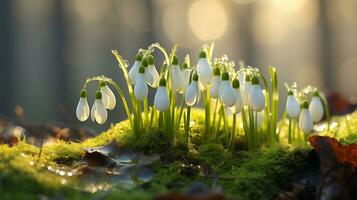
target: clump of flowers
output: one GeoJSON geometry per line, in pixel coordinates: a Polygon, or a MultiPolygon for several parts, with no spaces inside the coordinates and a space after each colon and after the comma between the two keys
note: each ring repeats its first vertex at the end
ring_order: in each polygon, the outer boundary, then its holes
{"type": "Polygon", "coordinates": [[[198,53],[198,60],[196,65],[191,65],[190,56],[186,55],[181,65],[176,55],[177,45],[173,47],[170,55],[159,43],[154,43],[146,49],[140,49],[135,57],[134,62],[128,72],[128,63],[113,49],[112,54],[116,57],[125,79],[129,96],[125,97],[122,88],[111,79],[104,76],[99,76],[87,79],[82,88],[76,112],[78,120],[82,122],[87,120],[91,115],[91,119],[99,124],[104,124],[107,119],[107,110],[113,110],[117,104],[117,100],[111,88],[117,92],[120,101],[125,110],[133,132],[139,139],[141,134],[149,132],[153,127],[162,130],[167,141],[178,142],[188,145],[190,141],[191,117],[191,107],[203,105],[205,113],[204,129],[201,134],[201,142],[212,141],[222,142],[227,149],[234,150],[238,135],[244,136],[246,149],[256,148],[262,145],[267,145],[281,141],[279,124],[284,124],[285,118],[288,117],[288,143],[295,143],[301,139],[301,131],[305,137],[313,130],[313,124],[321,121],[324,115],[329,119],[329,115],[326,101],[322,93],[315,88],[309,87],[301,91],[296,90],[296,85],[291,86],[287,85],[288,95],[286,102],[286,110],[280,123],[278,123],[278,104],[279,98],[276,68],[269,66],[269,80],[257,68],[246,66],[241,61],[239,69],[235,68],[235,63],[225,55],[218,58],[213,58],[213,45],[204,45],[202,51],[198,53]],[[86,86],[93,81],[98,82],[98,89],[95,95],[95,101],[90,112],[87,97],[86,86]],[[156,88],[153,106],[149,105],[147,97],[149,92],[148,87],[156,88]],[[155,50],[159,50],[166,58],[159,64],[154,56],[155,50]]]}

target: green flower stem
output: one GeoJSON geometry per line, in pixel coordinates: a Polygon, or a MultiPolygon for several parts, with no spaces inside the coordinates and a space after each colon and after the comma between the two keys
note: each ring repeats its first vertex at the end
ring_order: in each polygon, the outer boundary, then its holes
{"type": "Polygon", "coordinates": [[[292,139],[293,144],[296,140],[296,134],[297,124],[297,120],[295,119],[293,119],[292,123],[293,123],[292,138],[292,139]]]}
{"type": "Polygon", "coordinates": [[[176,116],[176,109],[177,105],[176,100],[176,93],[174,92],[172,92],[172,97],[171,101],[172,99],[171,104],[172,102],[171,107],[171,116],[172,114],[171,118],[172,122],[170,123],[174,126],[172,128],[174,129],[170,130],[174,133],[176,132],[175,120],[176,116]]]}
{"type": "MultiPolygon", "coordinates": [[[[225,134],[226,141],[228,141],[229,136],[230,132],[228,126],[228,121],[227,117],[225,113],[225,109],[223,105],[221,107],[221,113],[223,121],[224,126],[225,134]]],[[[230,144],[226,144],[229,149],[229,146],[228,145],[230,144]]]]}
{"type": "Polygon", "coordinates": [[[153,126],[153,122],[156,115],[156,111],[157,112],[155,107],[151,107],[151,112],[150,117],[149,128],[150,130],[153,126]]]}
{"type": "Polygon", "coordinates": [[[189,106],[187,106],[187,114],[185,126],[185,142],[187,146],[189,141],[190,127],[190,121],[191,111],[191,107],[189,106]]]}
{"type": "Polygon", "coordinates": [[[164,125],[163,126],[164,121],[163,123],[164,118],[163,120],[163,115],[164,113],[163,112],[159,112],[158,127],[160,130],[163,129],[164,125]]]}
{"type": "Polygon", "coordinates": [[[217,113],[217,109],[219,100],[217,98],[215,105],[213,115],[212,126],[210,131],[212,132],[210,133],[214,133],[215,129],[215,122],[217,113]]]}
{"type": "Polygon", "coordinates": [[[183,94],[182,93],[181,104],[178,115],[177,120],[177,129],[178,131],[181,123],[181,120],[182,118],[185,105],[185,95],[183,94]]]}
{"type": "Polygon", "coordinates": [[[137,101],[137,110],[139,114],[138,115],[136,118],[137,120],[136,127],[138,136],[139,135],[140,135],[143,128],[141,109],[141,105],[140,101],[137,101]]]}
{"type": "Polygon", "coordinates": [[[230,140],[230,148],[233,152],[234,148],[234,144],[236,133],[236,126],[237,120],[236,118],[237,114],[233,114],[233,119],[232,132],[231,130],[232,134],[230,140]]]}
{"type": "Polygon", "coordinates": [[[244,107],[242,111],[242,120],[244,132],[245,133],[246,145],[248,149],[251,147],[250,129],[249,126],[247,116],[248,111],[246,107],[244,107]]]}
{"type": "Polygon", "coordinates": [[[278,84],[278,80],[276,70],[273,66],[269,66],[269,70],[271,79],[272,93],[272,99],[271,112],[272,110],[270,125],[271,123],[271,137],[276,139],[274,140],[276,141],[280,140],[279,139],[276,134],[277,123],[278,119],[278,109],[279,97],[278,84]]]}
{"type": "Polygon", "coordinates": [[[254,133],[255,147],[258,147],[260,143],[260,141],[258,133],[258,112],[254,112],[253,110],[254,120],[254,133]]]}
{"type": "Polygon", "coordinates": [[[211,99],[210,97],[209,86],[207,86],[205,96],[205,126],[204,136],[203,138],[205,141],[208,137],[209,139],[210,133],[209,133],[210,131],[210,108],[211,110],[210,105],[211,99]]]}
{"type": "Polygon", "coordinates": [[[149,123],[149,113],[148,106],[149,108],[148,103],[147,97],[146,96],[143,102],[144,111],[145,121],[144,123],[145,127],[148,127],[149,123]]]}
{"type": "Polygon", "coordinates": [[[216,134],[216,139],[218,139],[218,135],[220,130],[220,127],[222,119],[224,116],[224,107],[222,103],[219,110],[219,117],[217,123],[216,129],[215,132],[216,130],[215,136],[216,134]],[[223,111],[223,114],[222,113],[223,111]]]}
{"type": "Polygon", "coordinates": [[[254,117],[253,111],[249,108],[248,107],[249,121],[250,133],[251,143],[251,147],[255,148],[255,142],[256,144],[255,137],[255,132],[254,117]]]}
{"type": "Polygon", "coordinates": [[[288,144],[291,144],[292,142],[292,120],[289,116],[288,129],[288,144]]]}

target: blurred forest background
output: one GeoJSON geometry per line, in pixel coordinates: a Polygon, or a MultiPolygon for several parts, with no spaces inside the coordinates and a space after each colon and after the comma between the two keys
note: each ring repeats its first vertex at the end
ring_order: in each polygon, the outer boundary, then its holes
{"type": "MultiPolygon", "coordinates": [[[[278,70],[280,91],[285,94],[284,82],[292,83],[296,81],[301,88],[309,84],[319,87],[326,92],[338,91],[347,98],[352,98],[357,95],[357,1],[353,0],[117,0],[0,0],[0,115],[14,118],[14,106],[21,105],[24,109],[26,118],[38,122],[44,122],[50,120],[75,120],[75,109],[82,84],[87,77],[104,74],[124,84],[122,75],[110,50],[117,49],[121,55],[132,64],[138,48],[144,48],[156,41],[169,50],[176,42],[179,46],[179,55],[182,59],[186,53],[190,53],[194,64],[197,60],[197,54],[204,43],[214,41],[216,45],[214,56],[226,54],[234,61],[243,60],[249,65],[256,66],[265,72],[269,64],[276,66],[278,70]]],[[[122,109],[117,107],[110,115],[112,122],[125,118],[122,109]]],[[[83,126],[91,126],[99,130],[107,128],[110,124],[100,127],[87,121],[83,126]]],[[[92,85],[89,95],[91,105],[96,86],[92,85]]],[[[281,94],[281,99],[285,100],[285,96],[281,94]]]]}

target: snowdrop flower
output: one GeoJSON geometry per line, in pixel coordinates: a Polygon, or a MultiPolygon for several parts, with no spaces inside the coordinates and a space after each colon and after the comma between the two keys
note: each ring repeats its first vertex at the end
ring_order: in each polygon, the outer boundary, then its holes
{"type": "Polygon", "coordinates": [[[212,68],[208,61],[206,57],[206,53],[203,51],[202,50],[199,54],[199,60],[197,66],[198,75],[199,75],[201,83],[205,86],[211,83],[212,75],[212,68]]]}
{"type": "Polygon", "coordinates": [[[135,61],[133,65],[129,71],[129,78],[132,84],[135,84],[139,68],[141,66],[142,56],[140,53],[138,53],[135,58],[135,61]]]}
{"type": "Polygon", "coordinates": [[[190,79],[191,71],[192,70],[188,68],[188,64],[186,63],[183,64],[182,74],[184,85],[185,90],[188,87],[190,79]]]}
{"type": "Polygon", "coordinates": [[[116,104],[116,98],[114,94],[111,89],[110,89],[105,81],[101,81],[100,84],[100,90],[102,94],[102,95],[103,102],[105,106],[108,110],[113,110],[116,104]]]}
{"type": "MultiPolygon", "coordinates": [[[[150,71],[148,67],[148,62],[146,58],[143,58],[142,62],[141,63],[141,67],[142,65],[145,69],[144,76],[145,81],[150,85],[153,85],[154,83],[154,78],[150,71]]],[[[137,78],[138,80],[138,75],[137,78]]]]}
{"type": "Polygon", "coordinates": [[[295,97],[292,91],[288,91],[288,95],[286,103],[286,111],[289,117],[292,118],[297,118],[299,116],[300,112],[300,106],[295,97]]]}
{"type": "Polygon", "coordinates": [[[163,77],[159,82],[159,86],[156,92],[154,99],[154,104],[157,109],[162,112],[166,111],[169,108],[170,104],[170,103],[167,91],[166,85],[166,81],[163,77]]]}
{"type": "Polygon", "coordinates": [[[219,67],[215,67],[214,71],[213,72],[213,76],[211,84],[210,93],[211,97],[215,99],[217,99],[219,96],[219,92],[221,85],[221,75],[220,77],[221,73],[219,67]]]}
{"type": "Polygon", "coordinates": [[[148,65],[147,71],[150,75],[152,78],[149,83],[148,81],[148,83],[151,87],[156,88],[159,86],[160,77],[158,72],[155,66],[154,61],[155,61],[153,56],[152,55],[148,55],[146,58],[148,65]]]}
{"type": "Polygon", "coordinates": [[[237,114],[241,112],[243,108],[243,103],[241,95],[239,88],[240,86],[239,81],[238,79],[234,79],[232,83],[233,88],[235,92],[236,97],[236,101],[234,106],[230,108],[232,109],[231,110],[233,114],[237,114]]]}
{"type": "Polygon", "coordinates": [[[89,117],[89,112],[90,114],[89,107],[86,95],[87,96],[85,89],[80,92],[80,97],[76,110],[76,115],[78,120],[82,122],[87,120],[89,117]]]}
{"type": "Polygon", "coordinates": [[[265,97],[261,88],[259,84],[259,80],[257,76],[253,76],[251,80],[251,83],[252,85],[250,89],[248,97],[249,105],[251,109],[258,112],[263,110],[265,106],[265,97]]]}
{"type": "Polygon", "coordinates": [[[92,121],[96,121],[100,125],[105,123],[107,119],[108,114],[103,102],[102,98],[102,94],[99,90],[96,94],[96,98],[91,110],[91,117],[92,121]]]}
{"type": "Polygon", "coordinates": [[[228,72],[223,72],[222,75],[222,80],[220,89],[219,93],[220,99],[225,106],[230,107],[234,106],[236,102],[237,97],[236,96],[235,91],[232,86],[229,80],[229,76],[228,72]]]}
{"type": "Polygon", "coordinates": [[[137,77],[136,83],[134,87],[134,95],[137,100],[142,101],[143,101],[146,96],[147,98],[148,91],[148,87],[144,77],[145,73],[145,69],[147,69],[143,66],[142,65],[139,69],[139,73],[137,77]]]}
{"type": "Polygon", "coordinates": [[[194,74],[192,78],[192,81],[188,87],[185,94],[185,101],[188,106],[192,106],[198,103],[199,103],[201,96],[200,87],[199,89],[198,80],[199,78],[197,74],[194,74]]]}
{"type": "Polygon", "coordinates": [[[319,96],[318,92],[315,92],[310,103],[309,109],[312,115],[313,122],[316,123],[322,120],[324,114],[324,110],[322,102],[319,96]]]}
{"type": "Polygon", "coordinates": [[[308,102],[305,101],[302,106],[302,109],[299,120],[299,126],[300,130],[301,130],[306,134],[310,133],[312,131],[313,127],[313,121],[311,113],[309,109],[309,105],[308,102]]]}
{"type": "Polygon", "coordinates": [[[171,86],[173,91],[176,92],[180,92],[184,91],[185,87],[184,82],[181,71],[178,64],[178,59],[175,55],[171,65],[171,86]]]}
{"type": "Polygon", "coordinates": [[[245,81],[244,85],[242,89],[242,93],[243,105],[245,106],[249,106],[249,96],[251,85],[250,76],[248,75],[245,76],[245,81]]]}

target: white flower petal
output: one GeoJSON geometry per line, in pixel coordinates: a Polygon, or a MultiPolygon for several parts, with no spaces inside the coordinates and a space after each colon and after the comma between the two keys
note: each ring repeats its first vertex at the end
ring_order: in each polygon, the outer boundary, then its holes
{"type": "Polygon", "coordinates": [[[228,107],[230,107],[234,106],[236,102],[236,98],[237,98],[234,90],[232,86],[228,80],[224,80],[226,81],[222,81],[221,86],[220,94],[220,98],[224,105],[228,107]]]}
{"type": "Polygon", "coordinates": [[[210,93],[211,97],[216,99],[217,98],[219,97],[219,92],[221,85],[221,80],[220,76],[213,76],[211,84],[210,93]]]}
{"type": "Polygon", "coordinates": [[[95,119],[96,122],[101,125],[102,124],[104,124],[106,122],[108,114],[107,115],[107,111],[102,100],[100,99],[96,99],[97,104],[96,107],[94,115],[95,119]]]}
{"type": "Polygon", "coordinates": [[[313,98],[312,96],[311,104],[310,102],[309,109],[310,111],[312,116],[313,122],[316,123],[322,120],[324,114],[324,110],[323,105],[320,98],[318,96],[314,96],[313,98]]]}
{"type": "Polygon", "coordinates": [[[243,105],[245,106],[249,106],[249,95],[251,86],[251,82],[248,81],[247,80],[243,86],[242,93],[243,105]]]}
{"type": "Polygon", "coordinates": [[[89,107],[88,103],[87,98],[82,97],[81,99],[80,97],[76,110],[76,115],[78,120],[82,122],[87,120],[89,117],[89,107]]]}
{"type": "Polygon", "coordinates": [[[250,89],[250,90],[248,98],[249,104],[251,109],[255,110],[253,111],[258,111],[258,112],[263,110],[265,106],[265,97],[259,85],[252,85],[250,89]]]}
{"type": "Polygon", "coordinates": [[[150,86],[154,86],[155,82],[153,75],[149,69],[147,68],[149,67],[145,68],[145,71],[144,76],[146,81],[150,86]]]}
{"type": "Polygon", "coordinates": [[[299,126],[300,130],[301,130],[306,134],[311,132],[313,128],[313,122],[311,114],[312,113],[308,110],[310,109],[302,109],[302,111],[299,118],[299,126]]]}
{"type": "Polygon", "coordinates": [[[185,87],[184,82],[181,71],[178,65],[172,65],[171,72],[171,86],[173,91],[176,92],[180,92],[184,91],[185,87]]]}
{"type": "Polygon", "coordinates": [[[91,119],[94,123],[95,121],[95,116],[97,104],[97,101],[95,101],[92,106],[91,111],[91,119]]]}
{"type": "Polygon", "coordinates": [[[300,112],[300,106],[296,99],[294,95],[289,95],[287,99],[286,106],[286,111],[289,117],[292,118],[297,118],[299,116],[300,112]]]}
{"type": "Polygon", "coordinates": [[[139,61],[135,61],[133,65],[129,71],[129,78],[132,84],[135,84],[137,77],[139,68],[141,64],[141,62],[139,61]]]}
{"type": "Polygon", "coordinates": [[[146,96],[147,96],[148,92],[148,88],[147,84],[144,79],[144,75],[142,74],[138,74],[137,80],[135,85],[134,88],[134,94],[136,99],[140,101],[143,101],[146,96]]]}
{"type": "Polygon", "coordinates": [[[148,70],[153,78],[153,82],[148,84],[150,85],[150,86],[154,88],[157,88],[159,86],[159,82],[160,78],[159,74],[155,66],[156,65],[149,65],[148,68],[148,70]]]}
{"type": "Polygon", "coordinates": [[[208,62],[207,58],[200,58],[197,65],[197,70],[199,77],[199,78],[203,85],[209,85],[211,82],[212,77],[213,73],[213,72],[212,68],[208,62]]]}
{"type": "Polygon", "coordinates": [[[200,95],[201,95],[199,87],[197,81],[192,81],[190,85],[188,87],[185,94],[185,101],[188,106],[192,106],[198,103],[200,99],[200,95]]]}
{"type": "Polygon", "coordinates": [[[233,114],[237,114],[241,112],[243,108],[243,103],[242,98],[240,92],[240,90],[238,89],[234,89],[235,91],[236,97],[236,101],[234,106],[230,108],[232,109],[231,110],[233,114]]]}
{"type": "Polygon", "coordinates": [[[116,98],[114,94],[110,88],[109,89],[108,85],[104,85],[106,86],[102,86],[101,89],[103,102],[106,108],[110,110],[113,110],[115,108],[116,104],[116,98]]]}
{"type": "Polygon", "coordinates": [[[166,111],[169,108],[170,104],[168,94],[165,86],[159,86],[156,92],[154,99],[154,104],[157,109],[162,112],[166,111]]]}
{"type": "Polygon", "coordinates": [[[189,69],[184,69],[180,72],[182,72],[182,76],[184,84],[184,89],[188,89],[187,88],[189,84],[189,81],[191,73],[191,70],[189,69]]]}

